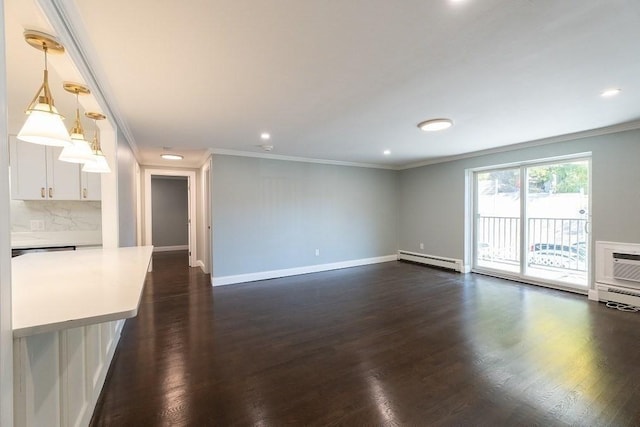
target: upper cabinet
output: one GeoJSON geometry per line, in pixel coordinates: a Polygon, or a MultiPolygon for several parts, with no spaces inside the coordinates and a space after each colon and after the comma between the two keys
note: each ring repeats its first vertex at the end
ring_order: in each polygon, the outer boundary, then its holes
{"type": "Polygon", "coordinates": [[[101,174],[95,173],[81,172],[81,196],[82,200],[90,201],[101,200],[101,174]]]}
{"type": "Polygon", "coordinates": [[[56,147],[48,147],[20,141],[11,135],[10,146],[11,192],[13,199],[26,200],[100,200],[100,177],[83,176],[81,186],[81,175],[98,175],[81,173],[81,165],[74,163],[63,162],[58,160],[62,148],[56,147]]]}

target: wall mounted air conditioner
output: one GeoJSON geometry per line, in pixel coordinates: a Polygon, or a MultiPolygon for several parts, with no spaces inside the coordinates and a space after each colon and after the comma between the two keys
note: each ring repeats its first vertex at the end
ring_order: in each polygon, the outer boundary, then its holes
{"type": "Polygon", "coordinates": [[[612,301],[640,307],[640,244],[628,243],[606,242],[597,241],[596,245],[595,260],[595,289],[589,290],[589,298],[598,301],[612,301]]]}
{"type": "Polygon", "coordinates": [[[623,280],[636,282],[640,282],[640,254],[634,253],[614,252],[612,253],[613,271],[613,278],[623,280]]]}

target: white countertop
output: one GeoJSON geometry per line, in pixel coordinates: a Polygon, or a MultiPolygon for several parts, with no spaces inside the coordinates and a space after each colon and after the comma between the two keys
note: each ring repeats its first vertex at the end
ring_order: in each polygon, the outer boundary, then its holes
{"type": "Polygon", "coordinates": [[[133,317],[137,312],[146,275],[153,250],[152,246],[37,253],[26,254],[12,259],[12,304],[14,337],[23,337],[31,335],[133,317]]]}
{"type": "Polygon", "coordinates": [[[11,247],[15,249],[64,246],[98,246],[102,245],[102,240],[101,231],[72,231],[50,232],[11,232],[11,247]]]}

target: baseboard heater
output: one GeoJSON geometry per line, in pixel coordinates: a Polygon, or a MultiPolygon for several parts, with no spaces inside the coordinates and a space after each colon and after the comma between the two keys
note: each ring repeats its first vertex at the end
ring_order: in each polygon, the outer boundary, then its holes
{"type": "Polygon", "coordinates": [[[615,302],[640,307],[640,290],[631,289],[608,285],[597,284],[596,289],[598,293],[598,300],[601,301],[615,302]]]}
{"type": "Polygon", "coordinates": [[[454,270],[458,272],[463,272],[463,264],[462,260],[436,256],[412,252],[400,250],[398,253],[398,260],[403,260],[410,261],[427,265],[439,267],[454,270]]]}

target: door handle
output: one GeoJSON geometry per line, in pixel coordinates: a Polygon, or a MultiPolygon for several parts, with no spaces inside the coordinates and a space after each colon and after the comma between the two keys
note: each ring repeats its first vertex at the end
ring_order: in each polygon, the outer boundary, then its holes
{"type": "Polygon", "coordinates": [[[86,200],[87,196],[87,190],[85,187],[83,190],[83,198],[85,198],[86,200]]]}
{"type": "Polygon", "coordinates": [[[48,194],[49,192],[49,198],[53,198],[53,191],[52,187],[49,187],[48,194]]]}
{"type": "Polygon", "coordinates": [[[44,198],[45,198],[45,188],[43,187],[41,187],[41,197],[44,198]]]}

